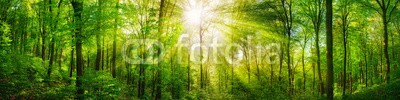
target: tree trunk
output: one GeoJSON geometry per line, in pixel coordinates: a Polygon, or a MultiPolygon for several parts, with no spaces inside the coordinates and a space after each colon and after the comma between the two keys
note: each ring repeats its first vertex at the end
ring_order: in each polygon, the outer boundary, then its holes
{"type": "Polygon", "coordinates": [[[332,15],[333,17],[332,10],[332,0],[327,0],[326,3],[326,7],[327,11],[326,16],[326,35],[327,41],[326,39],[327,53],[327,81],[326,79],[327,85],[327,99],[329,100],[333,100],[333,89],[334,91],[333,84],[333,79],[334,81],[333,72],[333,55],[332,51],[333,45],[332,25],[332,15]]]}
{"type": "Polygon", "coordinates": [[[367,54],[368,52],[367,47],[365,42],[364,58],[365,66],[365,81],[364,79],[366,87],[368,87],[368,67],[367,54]]]}
{"type": "Polygon", "coordinates": [[[269,58],[271,63],[270,64],[270,85],[272,85],[272,83],[274,80],[274,73],[272,59],[274,58],[271,57],[269,58]]]}
{"type": "Polygon", "coordinates": [[[256,72],[257,79],[260,83],[261,80],[260,79],[260,74],[259,63],[257,58],[258,58],[256,54],[255,57],[256,55],[255,60],[256,66],[257,74],[256,72]]]}
{"type": "Polygon", "coordinates": [[[312,21],[315,34],[315,44],[317,59],[317,65],[318,83],[318,89],[320,94],[324,94],[325,91],[321,73],[320,53],[319,36],[320,28],[322,21],[323,8],[322,6],[323,2],[318,0],[319,1],[314,2],[314,9],[316,10],[311,10],[311,14],[314,15],[310,18],[312,21]]]}
{"type": "Polygon", "coordinates": [[[347,83],[346,82],[347,77],[346,73],[347,73],[346,67],[347,63],[347,39],[348,35],[347,31],[348,25],[348,15],[349,13],[347,8],[349,5],[348,6],[348,1],[343,1],[346,3],[342,6],[344,6],[344,9],[341,15],[341,20],[342,20],[341,24],[342,28],[343,44],[344,51],[343,62],[343,73],[342,82],[343,86],[342,97],[345,98],[346,86],[347,83]]]}
{"type": "Polygon", "coordinates": [[[72,47],[71,54],[70,66],[70,70],[69,75],[71,78],[74,70],[75,70],[74,66],[75,68],[74,57],[74,51],[75,51],[72,47]]]}
{"type": "MultiPolygon", "coordinates": [[[[101,70],[104,70],[105,62],[105,58],[106,60],[105,55],[105,51],[106,50],[102,49],[102,51],[101,55],[102,53],[101,58],[101,70]]],[[[105,47],[104,43],[105,44],[104,36],[103,38],[102,36],[102,41],[103,47],[101,48],[105,47]]]]}
{"type": "MultiPolygon", "coordinates": [[[[161,80],[162,82],[161,77],[162,77],[161,75],[162,69],[163,71],[161,64],[160,66],[160,61],[158,60],[161,60],[156,58],[157,60],[157,65],[159,69],[157,70],[156,75],[157,75],[156,82],[157,83],[156,86],[156,93],[155,100],[161,100],[162,94],[161,87],[162,85],[161,80]]],[[[164,10],[165,0],[161,0],[160,4],[159,17],[159,23],[158,25],[159,27],[158,31],[159,35],[162,35],[163,33],[163,19],[164,15],[163,10],[164,10]]],[[[161,56],[161,48],[157,48],[157,55],[158,55],[157,57],[161,56]]],[[[160,38],[158,41],[160,41],[161,42],[160,38]]],[[[171,64],[173,63],[171,60],[171,64]]]]}
{"type": "MultiPolygon", "coordinates": [[[[101,62],[102,49],[101,46],[100,42],[101,43],[100,39],[101,37],[100,35],[102,31],[100,30],[102,30],[101,26],[102,24],[102,20],[98,19],[97,20],[97,25],[96,23],[98,31],[96,35],[96,49],[97,47],[96,55],[95,66],[95,70],[99,71],[101,66],[100,64],[101,62]]],[[[97,10],[99,10],[96,12],[100,12],[97,14],[101,15],[102,13],[102,0],[97,0],[98,6],[99,6],[97,10]]]]}
{"type": "Polygon", "coordinates": [[[289,94],[292,95],[293,93],[292,78],[291,80],[292,76],[291,63],[290,48],[290,40],[291,42],[290,30],[289,29],[288,35],[288,39],[287,48],[286,50],[288,62],[287,61],[288,71],[288,77],[289,75],[288,79],[290,80],[288,80],[289,86],[289,94]]]}
{"type": "Polygon", "coordinates": [[[72,0],[71,3],[74,10],[74,19],[75,23],[77,26],[75,29],[76,48],[76,54],[77,60],[76,64],[77,70],[77,77],[76,81],[77,93],[77,98],[81,100],[84,99],[83,96],[84,92],[84,88],[82,86],[83,67],[82,47],[82,38],[81,34],[82,30],[82,25],[81,21],[83,8],[83,2],[79,0],[72,0]]]}
{"type": "Polygon", "coordinates": [[[316,80],[315,67],[315,63],[312,63],[313,79],[312,86],[312,87],[313,92],[312,92],[314,96],[314,92],[316,80]]]}
{"type": "Polygon", "coordinates": [[[394,7],[390,10],[388,10],[391,4],[391,0],[388,0],[386,4],[385,0],[376,0],[376,3],[378,3],[380,8],[381,8],[382,13],[380,13],[382,18],[382,23],[384,27],[383,26],[384,32],[383,36],[384,38],[384,45],[383,50],[384,48],[384,54],[386,61],[386,73],[385,82],[388,83],[390,79],[390,62],[389,57],[390,59],[388,52],[388,24],[391,18],[391,13],[392,15],[393,10],[396,10],[393,8],[396,8],[399,1],[397,0],[393,6],[394,7]]]}
{"type": "Polygon", "coordinates": [[[49,51],[50,55],[50,59],[48,67],[47,76],[47,77],[50,81],[50,77],[52,70],[52,68],[55,56],[54,58],[55,54],[54,53],[54,49],[55,45],[54,47],[55,44],[53,40],[50,42],[52,42],[50,46],[50,53],[49,51]]]}
{"type": "Polygon", "coordinates": [[[352,72],[350,72],[349,77],[350,75],[349,79],[350,77],[350,92],[352,95],[353,90],[352,85],[353,87],[353,79],[352,72]]]}
{"type": "MultiPolygon", "coordinates": [[[[49,33],[53,35],[53,36],[53,37],[51,37],[50,49],[49,54],[50,56],[49,61],[50,59],[48,67],[47,76],[48,81],[50,81],[51,71],[52,73],[52,67],[54,60],[55,56],[54,58],[54,50],[55,44],[54,37],[53,39],[54,36],[54,35],[52,31],[53,31],[52,27],[53,28],[52,24],[53,26],[52,20],[53,22],[52,7],[50,6],[48,6],[49,11],[50,15],[49,14],[50,18],[49,29],[49,33]]],[[[51,5],[52,5],[52,1],[50,0],[48,0],[48,4],[51,5]]]]}
{"type": "Polygon", "coordinates": [[[203,34],[202,21],[200,21],[199,28],[199,35],[200,41],[199,39],[200,43],[200,88],[203,89],[204,87],[204,78],[203,65],[203,61],[202,63],[203,57],[203,49],[202,51],[203,47],[202,49],[203,41],[203,34]]]}
{"type": "Polygon", "coordinates": [[[61,48],[59,53],[58,64],[61,71],[62,64],[63,54],[62,56],[63,50],[63,49],[64,48],[60,47],[61,48]]]}
{"type": "MultiPolygon", "coordinates": [[[[284,50],[283,46],[280,46],[280,51],[281,49],[280,53],[279,62],[279,68],[278,77],[278,81],[281,81],[282,77],[281,79],[281,75],[283,64],[284,50]]],[[[280,45],[284,45],[282,42],[280,45]]]]}
{"type": "Polygon", "coordinates": [[[321,94],[325,94],[324,91],[325,93],[324,84],[322,78],[320,64],[321,64],[320,61],[320,56],[319,41],[319,32],[317,32],[316,35],[316,44],[317,58],[317,65],[318,75],[319,87],[319,91],[321,94]]]}
{"type": "Polygon", "coordinates": [[[305,52],[305,49],[306,45],[305,47],[306,43],[306,39],[304,39],[304,43],[303,46],[304,44],[302,51],[301,57],[302,61],[302,65],[303,79],[303,87],[302,87],[304,92],[307,90],[305,89],[306,83],[306,77],[305,74],[306,76],[305,69],[305,58],[304,60],[305,56],[304,58],[305,54],[304,56],[305,52]]]}
{"type": "Polygon", "coordinates": [[[386,61],[386,75],[385,82],[388,83],[390,79],[390,63],[388,51],[388,30],[387,25],[388,23],[386,17],[386,10],[383,10],[383,14],[382,18],[384,27],[384,54],[386,61]]]}
{"type": "MultiPolygon", "coordinates": [[[[112,77],[115,78],[116,78],[116,34],[118,33],[114,33],[113,36],[113,46],[111,62],[112,63],[111,67],[112,77]]],[[[115,32],[119,32],[117,31],[118,29],[117,30],[118,26],[117,28],[118,21],[118,17],[115,17],[115,24],[114,26],[115,32]]],[[[119,1],[117,1],[116,6],[116,11],[120,10],[119,9],[119,1]]]]}
{"type": "MultiPolygon", "coordinates": [[[[383,79],[383,51],[382,53],[383,49],[384,48],[380,48],[380,69],[379,67],[380,71],[380,78],[381,82],[385,81],[383,79]]],[[[382,45],[382,40],[381,43],[382,45]]]]}

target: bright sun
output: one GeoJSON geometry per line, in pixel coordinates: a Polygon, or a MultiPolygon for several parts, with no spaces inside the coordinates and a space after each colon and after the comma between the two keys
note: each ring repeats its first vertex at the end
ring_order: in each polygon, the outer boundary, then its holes
{"type": "Polygon", "coordinates": [[[188,23],[197,25],[201,23],[202,19],[202,16],[204,12],[203,11],[201,8],[193,7],[194,8],[187,9],[185,12],[185,16],[186,20],[188,23]]]}

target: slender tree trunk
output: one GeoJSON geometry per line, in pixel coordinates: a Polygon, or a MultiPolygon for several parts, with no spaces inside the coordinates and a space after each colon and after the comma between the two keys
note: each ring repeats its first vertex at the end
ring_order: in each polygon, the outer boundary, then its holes
{"type": "MultiPolygon", "coordinates": [[[[280,53],[279,62],[279,69],[278,76],[278,80],[281,81],[282,77],[281,79],[281,75],[283,64],[283,56],[284,58],[283,54],[284,56],[284,50],[283,46],[280,46],[280,51],[281,49],[280,53]]],[[[281,45],[284,45],[282,42],[281,45]]]]}
{"type": "Polygon", "coordinates": [[[82,86],[83,67],[82,47],[82,38],[81,34],[82,30],[82,23],[81,23],[83,7],[83,2],[79,0],[72,0],[71,3],[74,10],[74,19],[75,23],[77,26],[75,29],[76,48],[76,53],[77,61],[76,65],[77,69],[77,81],[76,79],[77,95],[78,99],[82,100],[83,99],[84,89],[82,86]]]}
{"type": "Polygon", "coordinates": [[[305,56],[304,58],[305,55],[306,39],[304,39],[304,43],[303,46],[304,44],[302,51],[301,60],[302,58],[302,65],[303,79],[303,87],[302,87],[304,92],[306,91],[306,87],[305,89],[306,83],[306,78],[305,74],[306,76],[305,69],[305,58],[304,60],[305,56]]]}
{"type": "MultiPolygon", "coordinates": [[[[106,50],[102,49],[102,51],[101,55],[102,53],[101,58],[101,70],[104,70],[105,62],[105,58],[106,60],[105,55],[105,51],[106,50]]],[[[102,43],[103,47],[102,48],[106,46],[103,44],[105,44],[105,40],[103,36],[102,38],[102,43]]]]}
{"type": "Polygon", "coordinates": [[[361,85],[364,81],[363,77],[364,79],[364,73],[362,63],[363,62],[359,62],[360,74],[360,79],[359,77],[360,81],[360,83],[361,85]]]}
{"type": "Polygon", "coordinates": [[[333,55],[332,51],[333,47],[333,43],[332,26],[332,15],[333,17],[332,10],[332,0],[326,0],[326,7],[327,11],[326,16],[326,35],[327,41],[326,39],[327,53],[327,81],[326,79],[327,85],[327,99],[329,100],[333,100],[333,89],[334,91],[333,84],[333,79],[334,81],[333,72],[333,55]]]}
{"type": "MultiPolygon", "coordinates": [[[[54,37],[57,35],[53,33],[53,29],[57,29],[58,20],[56,20],[56,21],[53,25],[53,23],[48,24],[51,26],[49,26],[50,30],[49,28],[50,34],[54,35],[51,37],[50,50],[50,58],[47,74],[48,79],[50,79],[50,77],[52,70],[53,62],[55,61],[57,54],[57,52],[55,53],[54,54],[55,50],[55,42],[56,42],[54,37]]],[[[56,17],[57,19],[60,13],[60,9],[62,1],[63,0],[60,0],[58,3],[58,11],[56,17]]],[[[49,5],[50,19],[52,23],[54,19],[53,19],[52,15],[53,11],[51,6],[50,6],[49,5]]],[[[48,2],[50,5],[52,5],[52,0],[49,0],[48,2]]]]}
{"type": "Polygon", "coordinates": [[[87,56],[86,60],[87,62],[86,67],[83,67],[83,70],[85,70],[85,68],[89,68],[90,66],[90,53],[91,52],[87,51],[87,56]]]}
{"type": "Polygon", "coordinates": [[[203,40],[203,34],[202,21],[200,21],[199,27],[199,31],[200,45],[200,88],[203,89],[204,87],[204,78],[203,65],[203,61],[202,63],[203,57],[203,52],[202,48],[203,50],[202,46],[203,42],[202,44],[203,40]]]}
{"type": "Polygon", "coordinates": [[[325,94],[324,91],[325,93],[324,84],[322,78],[321,70],[320,65],[321,64],[320,61],[320,51],[319,47],[320,49],[319,44],[319,32],[317,32],[316,35],[316,44],[317,58],[317,64],[318,76],[319,86],[319,90],[321,94],[325,94]]]}
{"type": "Polygon", "coordinates": [[[312,88],[313,92],[312,92],[314,96],[314,92],[316,80],[315,66],[315,63],[312,63],[313,77],[312,88]]]}
{"type": "MultiPolygon", "coordinates": [[[[36,38],[37,38],[36,43],[35,43],[35,55],[36,55],[36,57],[42,56],[40,55],[40,38],[39,37],[41,36],[38,33],[36,38]]],[[[1,40],[1,39],[0,39],[1,40]]],[[[0,41],[1,42],[1,41],[0,41]]]]}
{"type": "Polygon", "coordinates": [[[99,34],[100,33],[96,34],[96,48],[97,46],[96,55],[95,66],[95,70],[99,71],[101,66],[100,64],[101,62],[101,56],[102,54],[101,53],[102,51],[100,43],[100,38],[99,34]]]}
{"type": "Polygon", "coordinates": [[[352,72],[350,72],[349,77],[350,75],[349,79],[350,77],[350,92],[352,95],[353,90],[352,86],[353,88],[353,79],[352,72]]]}
{"type": "Polygon", "coordinates": [[[61,47],[59,54],[58,63],[60,70],[61,70],[63,58],[63,54],[62,56],[63,52],[63,49],[60,45],[60,49],[61,47]]]}
{"type": "Polygon", "coordinates": [[[344,10],[341,11],[343,11],[341,15],[342,24],[341,22],[342,29],[343,43],[344,52],[343,61],[343,75],[342,82],[343,86],[342,97],[345,99],[346,86],[347,82],[346,83],[347,77],[346,79],[347,74],[346,76],[347,70],[346,71],[347,59],[347,39],[348,35],[347,31],[348,25],[348,15],[349,13],[347,7],[349,6],[348,3],[350,1],[343,1],[346,3],[342,6],[344,6],[344,10]]]}
{"type": "Polygon", "coordinates": [[[105,54],[106,58],[106,67],[109,72],[111,72],[110,64],[110,60],[109,57],[110,59],[109,55],[110,57],[109,52],[110,54],[109,49],[108,43],[106,46],[106,56],[105,54]]]}
{"type": "Polygon", "coordinates": [[[386,18],[386,10],[383,10],[383,14],[382,18],[384,27],[384,54],[386,61],[386,75],[385,82],[388,83],[390,79],[390,63],[388,51],[388,30],[387,26],[388,22],[386,18]]]}
{"type": "Polygon", "coordinates": [[[249,85],[251,81],[251,77],[250,73],[251,75],[250,62],[250,57],[248,56],[250,56],[249,52],[251,52],[247,49],[249,48],[245,48],[244,52],[245,52],[246,66],[247,71],[247,75],[248,79],[247,77],[249,85]]]}
{"type": "MultiPolygon", "coordinates": [[[[347,73],[346,69],[347,61],[346,63],[347,59],[347,41],[346,37],[342,38],[344,39],[343,42],[344,42],[344,46],[342,47],[344,47],[344,51],[343,64],[343,74],[344,72],[343,77],[343,81],[342,79],[343,85],[343,89],[342,96],[344,97],[345,96],[346,86],[346,81],[347,77],[346,79],[346,73],[347,73]]],[[[345,34],[347,33],[343,33],[345,35],[343,36],[347,36],[345,34]]],[[[344,30],[343,32],[345,32],[344,30]]]]}
{"type": "MultiPolygon", "coordinates": [[[[163,71],[161,64],[160,66],[160,62],[159,60],[161,59],[157,59],[157,65],[159,69],[158,69],[156,74],[157,76],[156,83],[157,81],[156,88],[156,95],[155,99],[157,100],[161,100],[162,95],[161,91],[162,85],[161,80],[162,82],[161,77],[162,77],[161,75],[162,69],[163,71]]],[[[165,0],[161,0],[160,4],[159,17],[159,22],[158,26],[159,26],[158,32],[161,36],[163,33],[163,20],[164,14],[163,12],[165,4],[165,0]]],[[[156,57],[161,56],[161,48],[157,48],[157,54],[158,56],[156,57]]],[[[161,41],[160,39],[157,41],[161,41]]],[[[171,64],[173,63],[171,60],[171,64]]]]}
{"type": "Polygon", "coordinates": [[[73,72],[75,69],[75,65],[74,60],[75,62],[74,57],[74,51],[76,50],[72,49],[71,52],[71,56],[70,65],[70,69],[69,76],[72,77],[73,73],[73,72]]]}
{"type": "Polygon", "coordinates": [[[129,86],[131,82],[131,72],[130,67],[131,67],[129,63],[126,62],[125,64],[127,72],[127,80],[126,81],[129,86]]]}
{"type": "MultiPolygon", "coordinates": [[[[293,93],[292,78],[292,73],[291,60],[290,51],[291,33],[293,17],[292,14],[292,4],[293,4],[291,0],[281,0],[281,8],[283,9],[283,13],[282,13],[280,21],[281,21],[284,29],[284,34],[287,38],[286,44],[284,43],[282,44],[285,44],[286,48],[285,47],[286,51],[284,51],[288,54],[286,54],[287,62],[288,74],[289,92],[290,97],[293,93]]],[[[282,52],[283,54],[283,49],[282,52]]],[[[283,55],[282,56],[283,58],[283,55]]]]}
{"type": "MultiPolygon", "coordinates": [[[[53,31],[52,33],[53,29],[52,30],[53,26],[53,22],[52,24],[53,19],[52,10],[52,6],[48,6],[50,19],[49,28],[49,33],[53,35],[53,36],[53,37],[49,37],[51,38],[50,48],[49,46],[50,49],[49,54],[50,56],[49,61],[50,59],[48,67],[47,76],[48,81],[50,81],[51,71],[52,73],[52,67],[54,60],[55,56],[54,58],[54,51],[55,43],[54,38],[53,38],[54,36],[53,31]]],[[[50,0],[48,0],[48,4],[51,5],[52,5],[52,1],[50,0]]]]}
{"type": "Polygon", "coordinates": [[[257,57],[258,59],[257,55],[254,56],[256,56],[255,60],[256,64],[256,66],[257,74],[256,72],[257,79],[260,83],[261,80],[260,79],[260,74],[259,63],[257,57]]]}
{"type": "Polygon", "coordinates": [[[55,44],[53,40],[52,41],[52,42],[50,46],[50,53],[49,51],[50,55],[50,59],[48,67],[47,76],[47,77],[50,81],[50,77],[52,70],[52,68],[55,57],[53,56],[55,56],[54,51],[54,49],[55,45],[54,47],[55,44]]]}
{"type": "Polygon", "coordinates": [[[368,66],[369,68],[368,64],[367,57],[368,52],[366,44],[367,45],[365,42],[364,58],[365,66],[365,81],[364,79],[366,87],[368,87],[368,66]]]}
{"type": "Polygon", "coordinates": [[[272,59],[274,58],[271,57],[269,58],[271,63],[270,64],[270,83],[272,86],[272,82],[274,81],[274,73],[272,59]]]}
{"type": "MultiPolygon", "coordinates": [[[[95,68],[95,70],[99,71],[101,66],[100,63],[101,63],[101,59],[102,51],[100,38],[102,37],[100,35],[102,31],[101,32],[102,28],[101,26],[102,24],[102,20],[98,19],[97,22],[97,29],[99,30],[96,35],[96,49],[97,47],[96,53],[95,68]]],[[[99,6],[97,10],[98,14],[101,15],[102,13],[102,0],[97,0],[98,6],[99,6]]]]}
{"type": "MultiPolygon", "coordinates": [[[[380,48],[380,78],[381,82],[385,81],[383,79],[383,51],[382,53],[383,49],[384,48],[380,48]]],[[[382,45],[382,40],[381,43],[382,45]]]]}
{"type": "MultiPolygon", "coordinates": [[[[42,52],[41,50],[42,55],[41,56],[43,61],[47,60],[46,59],[46,29],[44,25],[42,25],[41,32],[42,30],[41,34],[42,32],[42,52]]],[[[42,23],[43,24],[44,24],[43,20],[42,23]]]]}
{"type": "Polygon", "coordinates": [[[311,14],[314,15],[310,18],[312,21],[315,34],[315,44],[317,60],[317,65],[318,83],[318,89],[320,94],[324,94],[325,91],[321,73],[321,62],[320,53],[319,36],[320,28],[322,21],[323,8],[322,6],[323,2],[319,0],[313,3],[314,10],[310,9],[311,11],[310,15],[311,14]]]}
{"type": "MultiPolygon", "coordinates": [[[[111,66],[112,77],[115,78],[116,78],[116,34],[118,33],[114,33],[113,36],[113,46],[111,62],[112,65],[111,66]]],[[[115,17],[115,24],[114,26],[115,32],[119,32],[117,31],[118,29],[117,30],[118,26],[117,28],[118,21],[118,17],[115,17]]],[[[120,10],[119,9],[119,1],[117,1],[116,6],[116,11],[120,10]]]]}
{"type": "Polygon", "coordinates": [[[290,30],[289,29],[288,35],[288,39],[287,48],[286,50],[288,62],[287,61],[288,70],[288,74],[289,78],[288,76],[289,81],[288,79],[289,83],[289,94],[291,95],[293,94],[293,90],[292,79],[290,78],[294,77],[292,75],[291,58],[290,53],[290,40],[291,42],[290,30]]]}

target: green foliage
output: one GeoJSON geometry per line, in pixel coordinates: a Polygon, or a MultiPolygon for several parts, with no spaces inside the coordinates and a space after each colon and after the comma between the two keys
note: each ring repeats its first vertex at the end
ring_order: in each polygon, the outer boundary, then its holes
{"type": "MultiPolygon", "coordinates": [[[[74,17],[76,13],[71,5],[71,0],[0,0],[0,99],[77,99],[76,94],[77,60],[76,39],[82,40],[83,65],[84,69],[82,79],[85,99],[98,99],[102,100],[117,99],[137,99],[218,100],[230,99],[273,100],[301,99],[323,100],[327,98],[319,92],[316,49],[320,47],[320,58],[322,83],[326,80],[326,64],[325,25],[324,21],[325,15],[324,0],[76,0],[83,2],[82,21],[77,22],[74,17]],[[197,43],[204,47],[202,53],[208,53],[207,60],[202,65],[203,70],[201,74],[199,63],[195,63],[191,60],[197,60],[201,57],[197,43]],[[127,42],[138,39],[144,39],[157,40],[164,48],[141,42],[126,46],[127,42]],[[321,12],[319,45],[316,46],[315,26],[318,12],[321,12]],[[146,58],[146,62],[156,64],[138,64],[125,61],[124,55],[133,58],[146,58]],[[192,22],[186,17],[200,17],[200,23],[192,22]],[[101,70],[94,70],[93,65],[98,65],[99,61],[101,70]],[[80,36],[76,36],[76,28],[81,28],[80,36]],[[226,51],[228,45],[239,45],[226,51]],[[139,95],[139,88],[144,90],[143,97],[139,95]],[[116,71],[116,78],[111,77],[112,70],[116,71]],[[287,32],[291,32],[289,44],[287,32]],[[215,50],[213,41],[218,43],[215,50]],[[156,58],[162,58],[158,64],[156,58]],[[233,64],[228,60],[236,60],[233,64]],[[200,83],[205,83],[203,88],[200,83]],[[132,46],[145,47],[136,48],[132,46]],[[193,10],[198,12],[189,12],[193,10]],[[292,87],[293,93],[290,93],[292,87]]],[[[400,48],[399,38],[400,26],[400,15],[396,0],[384,0],[394,9],[392,18],[388,24],[389,40],[389,52],[391,67],[390,74],[392,80],[384,84],[386,73],[382,34],[383,30],[379,6],[376,1],[358,0],[334,0],[333,7],[334,12],[333,37],[334,89],[335,99],[342,99],[341,95],[343,89],[342,78],[344,58],[343,23],[347,11],[347,62],[347,88],[346,93],[349,97],[344,99],[399,99],[400,58],[398,52],[400,48]]]]}
{"type": "Polygon", "coordinates": [[[40,59],[32,57],[31,55],[19,55],[0,53],[0,73],[0,97],[8,98],[17,97],[23,97],[21,98],[27,97],[34,96],[40,93],[40,92],[36,91],[38,90],[37,86],[43,85],[39,83],[37,83],[42,81],[44,76],[44,74],[40,74],[44,72],[44,71],[41,66],[42,66],[42,62],[40,59]]]}
{"type": "Polygon", "coordinates": [[[107,72],[103,71],[96,71],[92,69],[87,69],[89,70],[85,70],[85,73],[83,77],[83,85],[84,89],[88,92],[85,93],[85,97],[89,99],[89,98],[94,99],[109,99],[118,98],[120,95],[122,91],[125,87],[117,80],[111,77],[111,74],[107,72]]]}
{"type": "Polygon", "coordinates": [[[0,48],[2,48],[6,46],[10,46],[10,44],[9,44],[12,40],[10,38],[11,34],[10,33],[10,26],[6,23],[1,21],[0,24],[0,39],[1,37],[0,42],[0,48]]]}
{"type": "Polygon", "coordinates": [[[389,100],[396,100],[400,99],[400,90],[399,92],[400,86],[400,81],[398,80],[396,80],[392,82],[391,83],[379,85],[375,85],[371,87],[368,87],[368,88],[353,94],[348,97],[347,99],[352,100],[360,100],[367,99],[384,100],[382,99],[389,100]]]}

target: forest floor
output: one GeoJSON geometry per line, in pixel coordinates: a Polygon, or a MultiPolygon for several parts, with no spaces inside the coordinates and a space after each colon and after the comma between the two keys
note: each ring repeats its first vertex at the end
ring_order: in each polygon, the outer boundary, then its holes
{"type": "Polygon", "coordinates": [[[349,95],[347,99],[354,100],[400,100],[400,80],[394,80],[388,84],[376,85],[371,87],[367,87],[367,88],[353,94],[349,95]]]}

